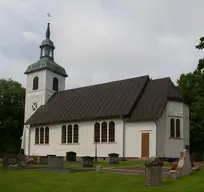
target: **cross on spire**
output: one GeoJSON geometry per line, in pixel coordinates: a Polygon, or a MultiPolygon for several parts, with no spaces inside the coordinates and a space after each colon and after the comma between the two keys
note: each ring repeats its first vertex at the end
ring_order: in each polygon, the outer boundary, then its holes
{"type": "Polygon", "coordinates": [[[50,11],[48,14],[47,12],[48,18],[48,23],[50,23],[50,20],[51,16],[50,11]]]}

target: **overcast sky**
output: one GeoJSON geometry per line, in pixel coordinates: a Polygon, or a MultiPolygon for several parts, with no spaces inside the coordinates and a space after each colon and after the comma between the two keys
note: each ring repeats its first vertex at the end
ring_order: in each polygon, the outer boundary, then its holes
{"type": "Polygon", "coordinates": [[[195,50],[195,46],[198,42],[200,36],[204,36],[204,0],[181,0],[177,1],[169,0],[56,0],[0,0],[0,77],[11,78],[20,82],[25,86],[25,82],[26,78],[24,72],[27,66],[35,62],[39,59],[40,53],[39,45],[45,37],[45,33],[47,18],[47,13],[51,11],[51,38],[55,45],[55,61],[66,69],[69,76],[66,81],[66,89],[71,88],[144,75],[149,75],[153,78],[157,78],[170,76],[174,83],[181,73],[186,73],[192,71],[196,66],[199,58],[204,57],[204,51],[195,50]]]}

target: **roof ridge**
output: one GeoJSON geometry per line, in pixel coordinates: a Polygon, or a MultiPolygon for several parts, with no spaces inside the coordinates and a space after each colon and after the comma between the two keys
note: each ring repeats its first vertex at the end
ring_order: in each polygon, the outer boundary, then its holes
{"type": "Polygon", "coordinates": [[[171,81],[171,78],[169,77],[163,77],[161,78],[153,79],[149,79],[152,81],[163,80],[170,79],[171,81]]]}
{"type": "Polygon", "coordinates": [[[73,90],[85,88],[91,87],[104,85],[107,84],[115,83],[128,80],[136,79],[148,77],[149,79],[149,75],[142,75],[144,76],[135,77],[124,79],[117,80],[105,82],[91,85],[84,86],[73,88],[60,91],[58,91],[58,93],[63,92],[72,91],[73,90]]]}

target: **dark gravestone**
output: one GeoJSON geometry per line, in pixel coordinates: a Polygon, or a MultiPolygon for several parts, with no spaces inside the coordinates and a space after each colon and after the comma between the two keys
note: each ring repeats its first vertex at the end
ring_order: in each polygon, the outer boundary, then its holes
{"type": "Polygon", "coordinates": [[[49,157],[56,157],[56,155],[47,155],[49,161],[49,157]]]}
{"type": "Polygon", "coordinates": [[[7,156],[3,158],[3,168],[6,168],[11,165],[19,165],[19,161],[17,156],[15,155],[9,155],[11,156],[7,156]]]}
{"type": "Polygon", "coordinates": [[[39,160],[40,164],[48,164],[48,156],[41,156],[39,160]]]}
{"type": "Polygon", "coordinates": [[[18,165],[21,166],[25,165],[26,161],[26,156],[23,154],[19,154],[17,155],[18,161],[18,165]]]}
{"type": "Polygon", "coordinates": [[[48,167],[51,168],[63,169],[64,167],[64,157],[51,156],[51,154],[48,158],[48,167]]]}
{"type": "Polygon", "coordinates": [[[75,162],[76,160],[76,153],[72,151],[68,152],[66,154],[66,161],[70,161],[75,162]]]}
{"type": "Polygon", "coordinates": [[[163,161],[162,161],[157,157],[152,157],[148,159],[145,163],[145,186],[154,186],[161,185],[162,183],[162,173],[163,161]]]}
{"type": "Polygon", "coordinates": [[[119,163],[119,154],[115,153],[111,153],[107,155],[109,156],[108,159],[108,163],[110,164],[114,164],[119,163]]]}
{"type": "Polygon", "coordinates": [[[83,157],[82,158],[82,167],[93,167],[94,165],[94,158],[89,156],[85,156],[83,157]]]}

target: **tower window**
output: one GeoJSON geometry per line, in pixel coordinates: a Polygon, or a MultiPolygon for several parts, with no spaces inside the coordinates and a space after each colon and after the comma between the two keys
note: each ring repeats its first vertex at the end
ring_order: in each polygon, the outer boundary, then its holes
{"type": "Polygon", "coordinates": [[[37,103],[33,103],[32,108],[32,109],[34,112],[37,108],[37,103]]]}
{"type": "Polygon", "coordinates": [[[53,79],[53,89],[54,91],[58,91],[58,86],[59,82],[57,78],[55,76],[53,79]]]}
{"type": "Polygon", "coordinates": [[[37,90],[39,85],[39,79],[36,75],[36,77],[34,77],[33,82],[33,90],[37,90]]]}

